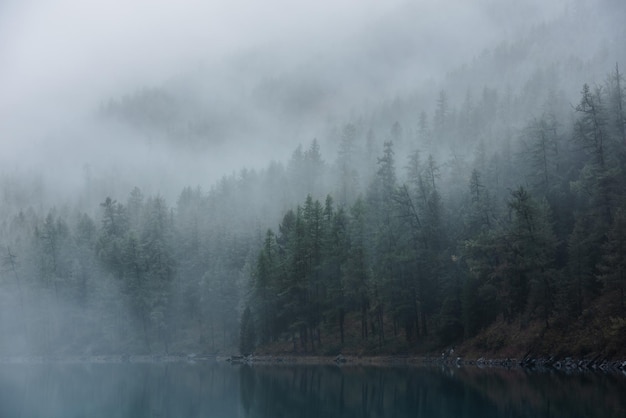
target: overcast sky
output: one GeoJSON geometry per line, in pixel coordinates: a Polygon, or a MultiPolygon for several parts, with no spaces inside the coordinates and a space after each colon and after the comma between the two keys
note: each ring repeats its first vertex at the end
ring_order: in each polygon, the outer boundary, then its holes
{"type": "MultiPolygon", "coordinates": [[[[244,0],[0,0],[0,160],[11,160],[17,166],[29,158],[38,164],[55,156],[52,149],[67,148],[64,158],[66,165],[83,165],[85,158],[78,153],[91,151],[78,147],[69,139],[85,114],[92,112],[102,101],[132,92],[142,87],[158,85],[197,66],[217,66],[248,50],[273,51],[277,57],[273,71],[279,72],[281,66],[308,66],[307,56],[330,55],[334,63],[325,70],[342,69],[345,85],[355,78],[353,72],[366,70],[370,62],[338,63],[337,56],[364,57],[372,60],[372,68],[381,63],[379,53],[386,54],[398,36],[410,41],[406,56],[420,48],[419,67],[426,72],[448,71],[450,63],[461,62],[496,40],[511,36],[519,25],[550,17],[561,11],[565,0],[544,1],[482,0],[322,0],[315,1],[271,0],[262,1],[244,0]]],[[[406,66],[407,58],[389,66],[395,73],[376,78],[369,74],[367,80],[377,83],[387,79],[402,84],[405,76],[416,76],[415,67],[406,66]]],[[[404,50],[399,49],[395,55],[403,58],[404,50]]],[[[354,91],[363,89],[355,84],[354,91]]]]}
{"type": "MultiPolygon", "coordinates": [[[[416,21],[416,26],[432,27],[432,38],[424,41],[434,43],[447,32],[469,35],[481,39],[508,28],[497,7],[484,7],[489,1],[472,1],[450,0],[438,1],[364,0],[314,1],[268,0],[263,2],[248,0],[213,1],[201,0],[3,0],[0,10],[0,85],[2,92],[2,111],[32,106],[33,97],[51,97],[55,100],[69,92],[93,100],[92,94],[126,89],[132,85],[157,83],[195,62],[217,59],[234,51],[256,46],[265,46],[289,49],[296,55],[299,48],[310,49],[316,45],[330,47],[354,36],[367,27],[407,6],[417,8],[427,21],[416,21]],[[446,21],[450,26],[441,26],[446,21]]],[[[539,2],[532,0],[523,9],[530,14],[540,14],[539,2]]],[[[547,14],[555,10],[560,1],[552,1],[542,7],[547,14]]],[[[516,4],[508,0],[499,0],[498,5],[516,4]]],[[[471,45],[471,36],[465,36],[462,41],[471,45]]]]}
{"type": "Polygon", "coordinates": [[[353,0],[314,2],[232,0],[227,2],[192,0],[118,0],[96,1],[72,0],[3,0],[0,9],[0,113],[10,120],[10,135],[4,135],[3,142],[23,142],[22,131],[32,132],[33,118],[41,119],[34,125],[63,124],[59,119],[72,118],[62,113],[64,109],[75,113],[77,103],[88,108],[102,100],[145,86],[156,85],[192,66],[200,64],[210,65],[240,50],[257,47],[290,49],[296,42],[309,46],[316,43],[327,43],[329,38],[346,36],[372,19],[385,14],[397,5],[397,1],[353,0]]]}
{"type": "Polygon", "coordinates": [[[8,1],[3,10],[1,24],[2,79],[3,105],[9,100],[12,106],[30,97],[44,93],[59,94],[68,90],[68,85],[82,85],[88,91],[124,88],[130,84],[150,84],[160,81],[191,63],[218,57],[251,46],[283,42],[313,42],[347,34],[369,20],[395,7],[398,1],[352,0],[313,2],[231,0],[227,2],[192,0],[114,0],[102,1],[62,0],[40,1],[28,0],[8,1]]]}

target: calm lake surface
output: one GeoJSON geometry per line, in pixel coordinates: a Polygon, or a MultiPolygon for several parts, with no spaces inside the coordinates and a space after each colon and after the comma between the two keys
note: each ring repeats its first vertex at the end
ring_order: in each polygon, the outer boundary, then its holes
{"type": "Polygon", "coordinates": [[[407,368],[303,366],[232,366],[228,364],[209,362],[192,363],[18,364],[0,364],[0,417],[64,417],[242,417],[278,418],[283,417],[456,417],[626,417],[626,376],[613,374],[590,374],[567,375],[560,373],[535,373],[522,370],[423,367],[407,368]]]}

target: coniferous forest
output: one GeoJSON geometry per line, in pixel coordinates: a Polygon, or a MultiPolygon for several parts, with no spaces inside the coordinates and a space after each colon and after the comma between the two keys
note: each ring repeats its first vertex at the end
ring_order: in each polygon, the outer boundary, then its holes
{"type": "MultiPolygon", "coordinates": [[[[617,67],[602,86],[583,86],[569,126],[548,107],[519,131],[510,148],[491,154],[483,142],[478,142],[473,165],[453,157],[445,163],[417,150],[397,158],[393,146],[400,138],[401,127],[394,123],[372,170],[371,179],[366,188],[348,204],[336,203],[333,196],[342,196],[341,188],[321,201],[308,196],[300,205],[287,211],[275,230],[268,229],[252,269],[251,294],[247,300],[254,315],[245,314],[241,330],[242,351],[253,352],[254,343],[269,344],[289,340],[294,351],[340,352],[348,343],[373,354],[452,345],[473,338],[477,350],[499,350],[514,340],[502,326],[523,335],[526,327],[542,336],[531,338],[529,349],[542,350],[544,336],[555,349],[581,356],[601,349],[622,350],[626,328],[624,288],[625,238],[625,146],[622,78],[617,67]],[[405,161],[403,170],[398,170],[396,160],[405,161]],[[454,184],[453,192],[441,186],[454,184]],[[578,339],[572,344],[570,332],[578,339]]],[[[469,130],[461,118],[450,121],[439,100],[432,128],[420,132],[436,142],[451,140],[445,136],[469,130]]],[[[339,184],[350,181],[353,125],[344,126],[339,161],[339,184]]],[[[303,156],[302,166],[319,165],[315,142],[303,156]]]]}
{"type": "MultiPolygon", "coordinates": [[[[119,195],[110,194],[104,180],[85,175],[85,192],[77,199],[46,204],[40,182],[27,183],[3,173],[0,212],[0,355],[79,355],[157,353],[194,353],[425,354],[456,346],[470,355],[522,356],[528,354],[626,356],[626,87],[620,59],[605,50],[588,59],[553,62],[544,57],[544,64],[527,69],[525,60],[560,22],[536,27],[526,38],[488,50],[474,61],[449,73],[439,88],[416,90],[327,121],[319,135],[293,147],[289,159],[272,161],[259,168],[240,168],[211,185],[183,187],[174,199],[136,186],[119,195]],[[485,67],[519,71],[514,85],[506,76],[481,79],[485,67]],[[587,78],[600,64],[603,74],[587,78]]],[[[154,141],[193,142],[205,126],[188,124],[192,134],[160,116],[162,107],[173,106],[166,92],[145,89],[100,106],[98,118],[147,130],[164,123],[167,133],[154,141]]]]}

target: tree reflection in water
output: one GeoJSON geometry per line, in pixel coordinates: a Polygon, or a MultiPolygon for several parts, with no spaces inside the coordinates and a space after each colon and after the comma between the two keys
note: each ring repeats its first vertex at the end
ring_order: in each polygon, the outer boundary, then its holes
{"type": "Polygon", "coordinates": [[[567,375],[560,373],[530,373],[524,370],[482,369],[471,367],[456,369],[429,367],[402,368],[362,367],[293,367],[241,366],[242,386],[241,394],[247,417],[362,417],[410,417],[414,418],[453,417],[626,417],[626,380],[624,376],[604,374],[567,375]]]}
{"type": "Polygon", "coordinates": [[[184,417],[259,418],[302,417],[416,418],[459,417],[598,417],[626,417],[626,379],[623,375],[597,374],[530,373],[524,370],[486,369],[467,367],[456,369],[434,367],[270,366],[238,366],[212,362],[182,363],[104,363],[0,364],[0,417],[184,417]]]}

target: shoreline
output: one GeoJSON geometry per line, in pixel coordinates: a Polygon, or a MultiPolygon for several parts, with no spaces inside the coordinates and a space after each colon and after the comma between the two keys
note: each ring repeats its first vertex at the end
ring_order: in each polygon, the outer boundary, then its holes
{"type": "Polygon", "coordinates": [[[166,363],[183,362],[216,361],[219,356],[211,356],[191,354],[162,355],[156,354],[153,355],[145,354],[139,355],[71,355],[67,356],[51,355],[17,356],[4,356],[0,357],[0,364],[95,364],[150,363],[166,363]]]}
{"type": "Polygon", "coordinates": [[[254,366],[301,365],[305,366],[330,365],[345,367],[375,366],[384,367],[406,366],[410,367],[431,366],[524,369],[524,370],[574,372],[619,372],[626,373],[626,360],[609,360],[600,358],[582,359],[576,359],[569,357],[558,359],[554,357],[532,357],[528,356],[522,359],[510,358],[499,359],[491,358],[465,359],[461,357],[398,356],[345,356],[340,354],[336,356],[283,355],[233,356],[217,359],[234,364],[244,364],[254,366]]]}
{"type": "Polygon", "coordinates": [[[546,357],[534,357],[528,356],[522,359],[510,358],[468,358],[449,356],[431,356],[394,355],[374,356],[339,355],[333,356],[309,355],[252,355],[248,356],[234,355],[229,356],[211,355],[198,355],[192,354],[158,355],[118,355],[72,356],[12,356],[0,357],[0,364],[139,364],[211,362],[253,366],[316,366],[361,367],[365,366],[382,367],[410,367],[433,366],[519,369],[531,371],[556,371],[569,373],[584,372],[620,372],[626,375],[626,360],[609,360],[598,356],[586,359],[546,357]]]}

